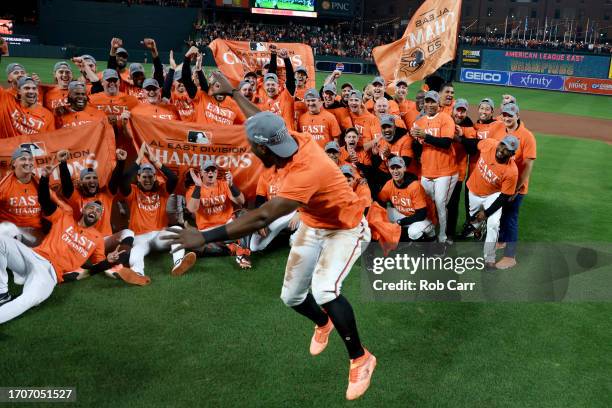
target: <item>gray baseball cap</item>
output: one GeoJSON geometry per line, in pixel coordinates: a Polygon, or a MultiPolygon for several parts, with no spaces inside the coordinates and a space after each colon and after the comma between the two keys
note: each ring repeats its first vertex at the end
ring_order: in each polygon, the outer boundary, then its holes
{"type": "Polygon", "coordinates": [[[71,70],[71,68],[69,64],[65,61],[58,61],[54,66],[53,71],[54,73],[58,70],[62,68],[64,68],[70,70],[71,70]]]}
{"type": "Polygon", "coordinates": [[[11,161],[17,160],[19,158],[27,154],[32,155],[32,153],[29,147],[28,147],[21,146],[14,150],[14,151],[11,156],[11,161]]]}
{"type": "Polygon", "coordinates": [[[516,103],[516,98],[512,95],[507,94],[509,101],[505,103],[507,104],[508,103],[516,103]]]}
{"type": "Polygon", "coordinates": [[[148,163],[144,163],[139,166],[138,174],[144,173],[142,172],[146,171],[150,171],[154,173],[156,173],[156,169],[152,164],[148,163]]]}
{"type": "Polygon", "coordinates": [[[386,114],[384,114],[379,119],[381,127],[384,126],[394,126],[395,124],[395,120],[394,116],[386,114]]]}
{"type": "Polygon", "coordinates": [[[247,85],[251,86],[251,82],[245,80],[241,80],[237,88],[238,90],[242,89],[245,85],[247,85]]]}
{"type": "Polygon", "coordinates": [[[304,95],[304,100],[309,99],[320,99],[320,96],[318,92],[315,88],[311,88],[307,90],[304,95]]]}
{"type": "Polygon", "coordinates": [[[354,177],[354,175],[353,170],[351,165],[346,164],[341,166],[340,167],[341,172],[345,175],[350,175],[348,176],[354,177]]]}
{"type": "Polygon", "coordinates": [[[516,104],[512,103],[508,103],[502,107],[502,113],[506,113],[509,114],[514,117],[518,115],[519,111],[519,107],[516,104]]]}
{"type": "Polygon", "coordinates": [[[335,150],[336,152],[340,152],[340,148],[339,144],[335,141],[331,141],[326,144],[324,149],[326,153],[329,150],[335,150]]]}
{"type": "Polygon", "coordinates": [[[349,98],[353,97],[354,96],[359,99],[362,100],[363,100],[363,94],[362,92],[357,90],[354,90],[349,93],[349,98]]]}
{"type": "Polygon", "coordinates": [[[213,160],[209,159],[208,159],[203,162],[202,161],[201,168],[203,170],[205,170],[212,167],[217,168],[217,166],[213,160]]]}
{"type": "Polygon", "coordinates": [[[332,92],[335,96],[337,92],[336,90],[336,87],[332,84],[328,84],[323,87],[323,93],[328,92],[332,92]]]}
{"type": "Polygon", "coordinates": [[[91,174],[97,175],[97,173],[95,169],[91,168],[83,168],[80,172],[80,180],[82,181],[86,175],[91,174]]]}
{"type": "Polygon", "coordinates": [[[154,87],[158,89],[160,88],[159,84],[157,80],[152,78],[147,78],[149,79],[145,79],[143,83],[143,88],[145,89],[148,87],[154,87]]]}
{"type": "Polygon", "coordinates": [[[97,201],[90,201],[88,202],[83,205],[83,209],[87,208],[88,207],[93,207],[97,208],[101,211],[103,211],[104,210],[103,205],[100,201],[96,200],[97,201]]]}
{"type": "Polygon", "coordinates": [[[295,70],[296,74],[298,72],[304,72],[307,76],[308,74],[308,69],[307,71],[306,67],[302,66],[298,66],[295,70]]]}
{"type": "Polygon", "coordinates": [[[113,79],[119,79],[119,76],[116,70],[112,69],[105,69],[102,74],[102,79],[108,81],[106,80],[113,79]]]}
{"type": "Polygon", "coordinates": [[[277,83],[279,83],[279,80],[277,75],[273,73],[269,73],[264,76],[264,82],[271,80],[277,83]]]}
{"type": "Polygon", "coordinates": [[[116,54],[125,54],[127,58],[128,55],[129,57],[129,55],[126,49],[121,47],[116,50],[116,54]]]}
{"type": "Polygon", "coordinates": [[[27,76],[26,76],[19,78],[19,79],[17,83],[18,88],[20,88],[26,84],[28,82],[33,82],[36,86],[36,82],[32,79],[34,78],[27,76]]]}
{"type": "Polygon", "coordinates": [[[519,147],[520,143],[518,139],[518,138],[513,135],[508,135],[504,137],[500,143],[504,144],[508,149],[510,151],[514,153],[516,152],[519,147]]]}
{"type": "Polygon", "coordinates": [[[19,63],[11,63],[7,65],[6,70],[6,74],[8,75],[12,73],[14,71],[20,69],[25,71],[25,69],[23,65],[19,63]]]}
{"type": "Polygon", "coordinates": [[[85,54],[80,57],[84,60],[88,60],[91,61],[95,64],[97,63],[96,59],[92,56],[88,54],[85,54]]]}
{"type": "Polygon", "coordinates": [[[269,111],[264,111],[251,116],[246,122],[246,130],[248,139],[252,143],[265,146],[269,149],[276,155],[280,157],[285,158],[292,156],[298,149],[298,145],[296,141],[290,134],[282,118],[269,111]]]}
{"type": "Polygon", "coordinates": [[[71,81],[68,85],[68,90],[69,92],[74,90],[79,87],[84,87],[82,88],[86,89],[86,85],[84,82],[78,81],[71,81]]]}
{"type": "Polygon", "coordinates": [[[378,83],[384,86],[385,84],[385,80],[380,76],[378,76],[374,78],[374,80],[370,83],[372,84],[374,84],[378,83]]]}
{"type": "Polygon", "coordinates": [[[397,166],[404,168],[406,167],[405,162],[403,158],[399,156],[393,156],[388,162],[388,167],[397,166]]]}
{"type": "Polygon", "coordinates": [[[454,110],[456,110],[460,108],[467,110],[469,109],[469,104],[467,100],[462,98],[460,98],[455,101],[454,110]]]}
{"type": "Polygon", "coordinates": [[[488,104],[491,108],[492,109],[496,108],[495,107],[494,101],[490,98],[486,97],[488,98],[484,98],[480,101],[479,106],[483,104],[488,104]]]}
{"type": "Polygon", "coordinates": [[[440,98],[438,92],[434,91],[427,91],[424,96],[424,100],[429,99],[433,100],[438,103],[440,98]]]}
{"type": "Polygon", "coordinates": [[[144,74],[144,72],[145,72],[143,67],[142,64],[138,63],[132,63],[131,65],[130,63],[129,70],[130,76],[134,75],[134,74],[139,72],[144,74]]]}

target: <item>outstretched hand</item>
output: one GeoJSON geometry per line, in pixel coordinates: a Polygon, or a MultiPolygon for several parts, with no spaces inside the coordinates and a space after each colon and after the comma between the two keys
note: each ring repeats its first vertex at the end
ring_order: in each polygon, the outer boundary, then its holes
{"type": "Polygon", "coordinates": [[[234,88],[224,75],[220,71],[216,71],[211,74],[212,82],[218,84],[213,90],[213,95],[231,95],[234,88]]]}
{"type": "Polygon", "coordinates": [[[168,241],[170,245],[178,245],[177,247],[173,248],[171,252],[174,253],[183,249],[199,249],[206,243],[202,234],[200,231],[192,226],[186,224],[185,228],[177,227],[171,227],[164,229],[170,233],[160,236],[161,240],[168,241]]]}

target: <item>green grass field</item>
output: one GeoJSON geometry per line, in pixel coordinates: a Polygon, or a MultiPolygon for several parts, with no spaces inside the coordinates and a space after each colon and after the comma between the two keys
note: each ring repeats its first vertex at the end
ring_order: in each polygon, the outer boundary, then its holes
{"type": "Polygon", "coordinates": [[[275,1],[269,0],[256,0],[254,7],[271,8],[285,9],[289,10],[308,11],[314,11],[314,1],[312,6],[304,5],[297,1],[293,0],[284,1],[282,0],[275,1]]]}
{"type": "MultiPolygon", "coordinates": [[[[254,407],[336,406],[387,407],[609,407],[612,400],[611,303],[388,303],[364,301],[360,289],[361,266],[356,265],[342,290],[354,305],[364,344],[380,359],[371,388],[361,400],[350,404],[344,401],[348,363],[341,340],[334,334],[325,353],[313,359],[307,352],[313,325],[283,305],[279,297],[288,249],[281,247],[254,256],[254,269],[242,272],[231,258],[200,259],[195,269],[179,279],[170,276],[171,256],[162,253],[147,258],[147,272],[154,282],[146,288],[130,287],[102,276],[59,286],[48,301],[20,318],[0,328],[2,352],[2,386],[76,386],[79,405],[91,407],[211,406],[254,407]]],[[[521,239],[526,241],[583,242],[612,240],[612,221],[609,211],[612,194],[611,145],[600,142],[538,134],[538,155],[528,195],[521,210],[521,239]]],[[[511,89],[524,108],[611,118],[612,98],[511,89]]],[[[475,101],[486,95],[499,99],[505,88],[457,84],[456,95],[475,101]]],[[[28,60],[30,71],[50,72],[49,61],[36,66],[28,60]]],[[[355,85],[362,86],[370,79],[353,75],[355,85]]]]}

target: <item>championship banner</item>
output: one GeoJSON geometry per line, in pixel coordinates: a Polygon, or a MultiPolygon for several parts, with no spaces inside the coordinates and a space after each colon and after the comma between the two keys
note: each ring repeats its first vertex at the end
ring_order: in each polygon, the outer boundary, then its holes
{"type": "MultiPolygon", "coordinates": [[[[308,81],[305,87],[310,88],[315,88],[315,69],[313,52],[310,46],[300,43],[268,43],[262,42],[228,41],[217,38],[209,44],[209,48],[212,50],[215,61],[220,70],[230,81],[235,87],[242,80],[247,72],[261,70],[265,64],[269,63],[270,57],[269,45],[273,44],[277,46],[277,50],[284,48],[288,50],[294,71],[299,66],[304,66],[308,71],[308,81]]],[[[278,72],[276,73],[281,81],[285,81],[285,72],[284,61],[278,56],[277,61],[278,72]]]]}
{"type": "MultiPolygon", "coordinates": [[[[99,121],[76,127],[70,127],[46,133],[25,135],[4,139],[0,145],[0,177],[4,177],[12,169],[10,164],[12,152],[20,146],[28,147],[32,152],[36,174],[38,178],[44,166],[48,164],[58,164],[55,160],[56,153],[61,150],[69,150],[68,166],[74,179],[79,179],[81,170],[87,167],[85,162],[90,153],[94,153],[96,157],[93,166],[97,171],[100,185],[107,185],[116,161],[115,154],[115,136],[112,126],[106,121],[99,121]]],[[[53,171],[50,181],[52,186],[60,185],[59,168],[53,171]]]]}
{"type": "Polygon", "coordinates": [[[402,38],[392,43],[376,47],[372,51],[376,64],[381,75],[390,83],[402,78],[409,84],[423,79],[428,75],[434,72],[445,63],[454,59],[456,54],[458,29],[461,15],[461,0],[427,0],[421,6],[410,21],[402,38]]]}
{"type": "MultiPolygon", "coordinates": [[[[258,179],[263,167],[261,161],[252,153],[246,135],[244,126],[227,126],[208,124],[203,125],[192,123],[156,119],[132,113],[131,120],[135,141],[137,148],[144,142],[150,146],[156,159],[160,160],[164,165],[178,173],[179,181],[176,193],[185,193],[185,177],[190,168],[199,170],[202,163],[207,160],[213,160],[220,169],[231,171],[234,182],[244,194],[247,200],[255,198],[258,179]]],[[[218,175],[223,176],[225,171],[220,171],[218,175]]]]}

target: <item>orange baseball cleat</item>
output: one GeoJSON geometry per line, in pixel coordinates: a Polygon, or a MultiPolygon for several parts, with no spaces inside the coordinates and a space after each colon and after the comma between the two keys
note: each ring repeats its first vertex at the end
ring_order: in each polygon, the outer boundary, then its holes
{"type": "Polygon", "coordinates": [[[315,356],[319,354],[324,351],[327,346],[330,332],[335,328],[330,318],[325,326],[320,327],[315,325],[315,330],[311,340],[310,349],[311,355],[315,356]]]}
{"type": "Polygon", "coordinates": [[[178,261],[171,271],[171,276],[180,276],[187,272],[195,263],[197,259],[196,253],[192,252],[188,252],[182,259],[178,261]]]}
{"type": "Polygon", "coordinates": [[[362,396],[366,392],[369,387],[372,375],[377,363],[375,356],[371,354],[368,350],[364,348],[365,354],[358,358],[352,359],[350,363],[349,382],[346,394],[347,400],[354,400],[362,396]]]}
{"type": "Polygon", "coordinates": [[[115,276],[128,283],[136,285],[143,286],[150,284],[151,280],[149,277],[139,274],[129,268],[124,267],[117,272],[115,272],[115,276]]]}

